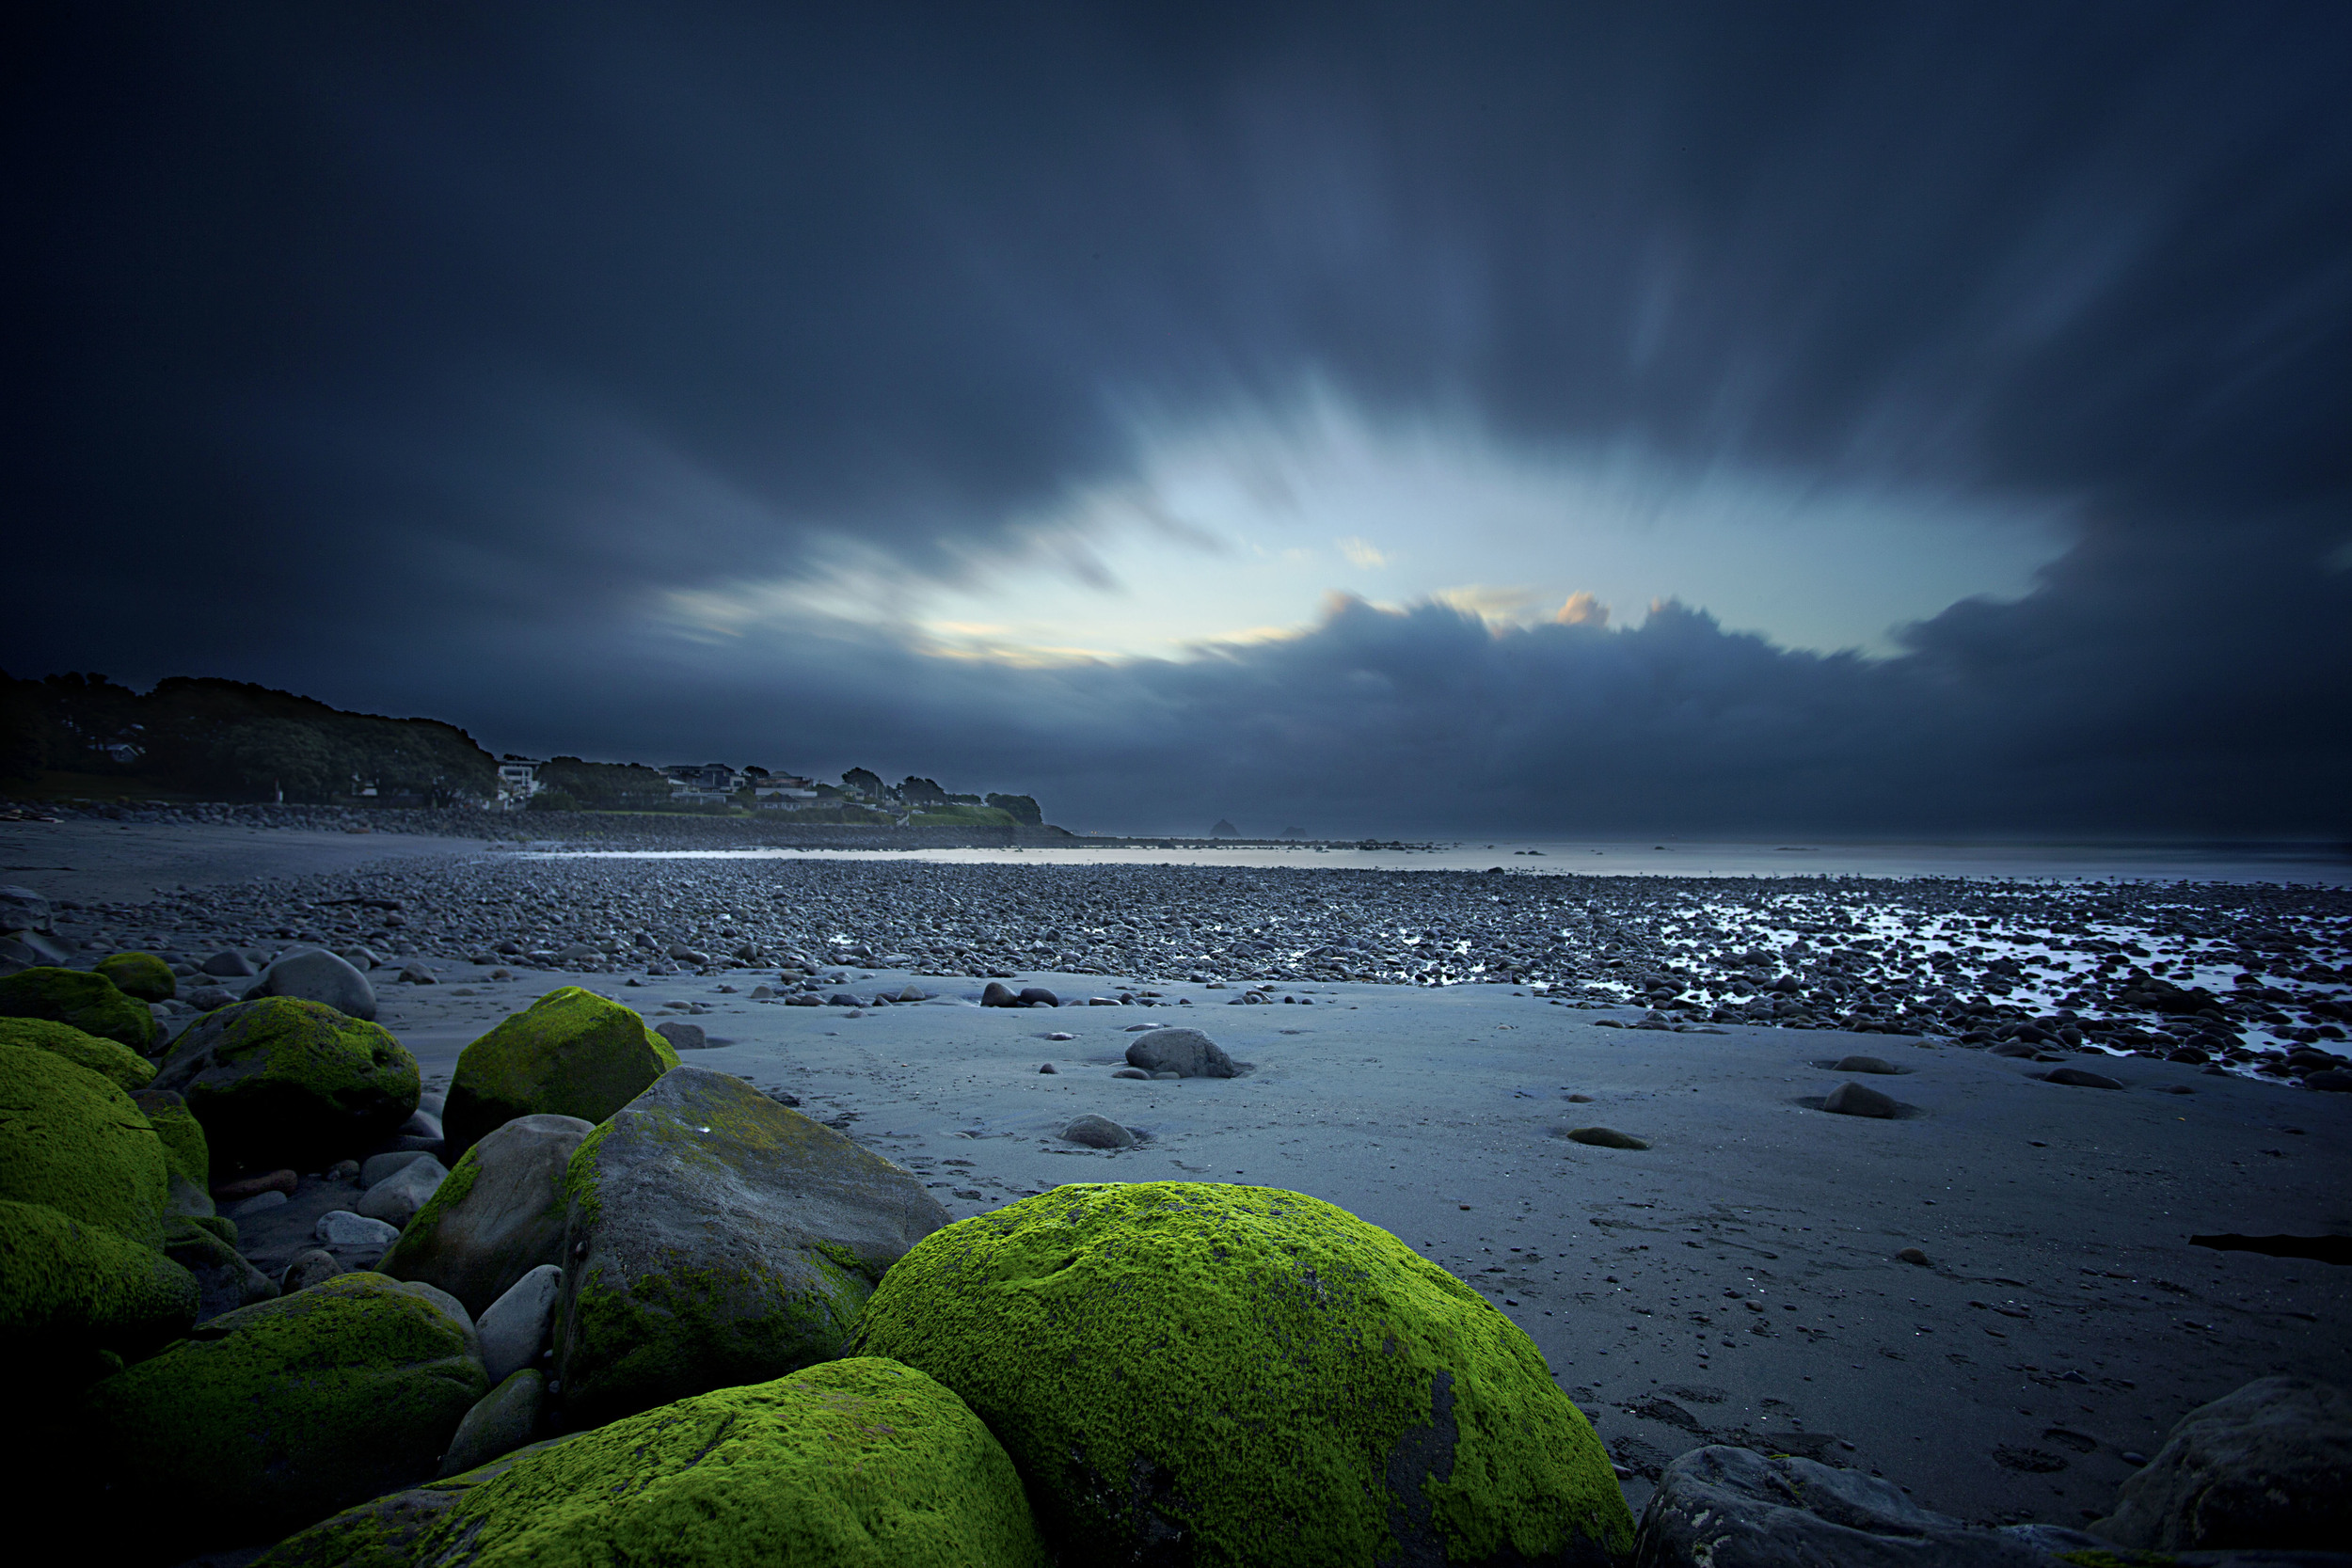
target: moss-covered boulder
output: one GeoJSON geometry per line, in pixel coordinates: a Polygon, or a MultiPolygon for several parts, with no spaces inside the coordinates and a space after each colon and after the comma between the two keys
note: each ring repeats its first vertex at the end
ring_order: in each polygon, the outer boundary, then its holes
{"type": "Polygon", "coordinates": [[[126,994],[103,975],[62,967],[36,966],[0,978],[0,1017],[45,1019],[72,1025],[82,1032],[115,1041],[141,1053],[151,1050],[160,1030],[147,1005],[126,994]]]}
{"type": "Polygon", "coordinates": [[[376,1267],[389,1276],[429,1283],[456,1296],[478,1318],[534,1267],[563,1263],[566,1204],[564,1183],[570,1158],[594,1130],[584,1119],[552,1115],[535,1115],[509,1120],[469,1149],[408,1222],[376,1267]]]}
{"type": "Polygon", "coordinates": [[[185,1332],[199,1308],[199,1286],[190,1273],[152,1246],[127,1238],[110,1227],[83,1223],[49,1206],[0,1199],[0,1334],[12,1348],[18,1372],[39,1379],[51,1370],[50,1358],[101,1349],[125,1354],[142,1354],[185,1332]]]}
{"type": "Polygon", "coordinates": [[[87,1225],[100,1226],[150,1247],[160,1243],[168,1184],[167,1161],[161,1140],[127,1094],[117,1084],[50,1051],[0,1043],[0,1199],[43,1205],[87,1225]]]}
{"type": "Polygon", "coordinates": [[[187,1106],[184,1097],[173,1090],[150,1088],[135,1091],[131,1098],[157,1133],[171,1170],[209,1192],[211,1184],[211,1158],[203,1128],[187,1106]]]}
{"type": "Polygon", "coordinates": [[[256,1568],[399,1568],[430,1562],[544,1565],[548,1568],[656,1561],[689,1568],[781,1562],[816,1568],[1043,1568],[1048,1560],[1014,1467],[987,1428],[949,1391],[917,1370],[879,1357],[829,1362],[768,1383],[714,1391],[518,1453],[481,1470],[353,1509],[278,1545],[256,1568]]]}
{"type": "Polygon", "coordinates": [[[1188,1183],[1070,1185],[950,1226],[917,1244],[873,1293],[848,1354],[886,1355],[922,1369],[959,1393],[1005,1445],[1027,1481],[1049,1540],[1091,1560],[1181,1560],[1199,1565],[1374,1562],[1603,1564],[1630,1551],[1633,1526],[1604,1448],[1524,1334],[1473,1291],[1384,1231],[1312,1196],[1264,1188],[1188,1183]]]}
{"type": "Polygon", "coordinates": [[[349,1505],[430,1478],[460,1420],[487,1389],[472,1327],[454,1302],[427,1287],[356,1272],[216,1318],[152,1358],[131,1367],[89,1389],[81,1408],[85,1441],[107,1456],[101,1483],[109,1515],[146,1523],[159,1533],[148,1545],[157,1553],[282,1536],[349,1505]]]}
{"type": "Polygon", "coordinates": [[[555,1322],[556,1369],[567,1420],[597,1423],[713,1388],[763,1381],[835,1354],[875,1282],[918,1241],[949,1220],[914,1174],[766,1097],[741,1079],[707,1069],[676,1067],[585,1140],[566,1173],[565,1272],[555,1322]]]}
{"type": "Polygon", "coordinates": [[[233,1243],[212,1227],[187,1216],[167,1219],[163,1250],[166,1257],[188,1271],[199,1286],[198,1323],[206,1322],[230,1311],[277,1297],[281,1293],[279,1286],[240,1254],[233,1243]]]}
{"type": "Polygon", "coordinates": [[[593,1124],[607,1119],[679,1062],[675,1051],[630,1008],[578,987],[564,987],[544,995],[524,1011],[510,1016],[464,1049],[453,1078],[444,1111],[445,1159],[461,1153],[495,1128],[515,1117],[544,1113],[578,1117],[593,1124]]]}
{"type": "Polygon", "coordinates": [[[48,1019],[0,1017],[0,1043],[26,1046],[47,1050],[110,1079],[128,1092],[144,1089],[155,1076],[156,1068],[142,1056],[116,1040],[90,1035],[72,1025],[48,1019]]]}
{"type": "Polygon", "coordinates": [[[135,951],[112,954],[93,965],[93,972],[105,977],[127,995],[144,1003],[162,1003],[177,995],[177,982],[168,964],[151,953],[135,951]]]}
{"type": "Polygon", "coordinates": [[[204,1130],[218,1174],[283,1167],[310,1171],[364,1150],[392,1133],[416,1109],[421,1084],[416,1060],[389,1031],[373,1022],[350,1018],[321,1003],[279,997],[230,1005],[206,1014],[180,1037],[153,1086],[181,1094],[204,1130]]]}

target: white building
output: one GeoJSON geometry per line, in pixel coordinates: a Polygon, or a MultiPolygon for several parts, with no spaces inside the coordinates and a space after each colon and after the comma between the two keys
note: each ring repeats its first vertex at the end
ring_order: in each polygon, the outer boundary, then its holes
{"type": "Polygon", "coordinates": [[[544,764],[544,759],[529,759],[508,753],[498,765],[498,799],[501,806],[509,809],[519,807],[542,788],[535,770],[544,764]]]}

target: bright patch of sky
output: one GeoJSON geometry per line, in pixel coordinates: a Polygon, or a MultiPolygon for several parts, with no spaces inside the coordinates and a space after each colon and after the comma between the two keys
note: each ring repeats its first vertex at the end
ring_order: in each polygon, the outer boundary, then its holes
{"type": "Polygon", "coordinates": [[[766,618],[838,619],[894,627],[932,653],[1021,663],[1182,655],[1202,644],[1291,635],[1311,625],[1335,593],[1388,606],[1440,601],[1501,626],[1556,618],[1623,626],[1669,596],[1790,647],[1892,653],[1891,630],[1972,595],[2017,596],[2069,541],[2064,508],[1804,479],[1747,468],[1677,466],[1633,446],[1540,451],[1496,442],[1461,419],[1376,421],[1328,397],[1311,396],[1280,419],[1252,416],[1183,429],[1145,424],[1131,475],[1081,489],[1019,529],[1028,549],[972,562],[958,581],[917,580],[845,541],[816,577],[675,598],[670,612],[687,629],[724,633],[766,618]]]}

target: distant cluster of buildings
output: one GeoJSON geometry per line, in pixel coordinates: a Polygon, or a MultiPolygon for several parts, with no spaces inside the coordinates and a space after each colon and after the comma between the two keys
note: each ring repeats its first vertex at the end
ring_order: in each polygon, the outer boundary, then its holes
{"type": "MultiPolygon", "coordinates": [[[[753,766],[738,768],[723,763],[672,765],[656,769],[668,781],[671,804],[738,803],[747,790],[757,809],[787,811],[816,806],[824,797],[815,780],[753,766]]],[[[538,773],[546,761],[510,755],[499,764],[499,804],[509,809],[519,808],[544,786],[538,773]]]]}

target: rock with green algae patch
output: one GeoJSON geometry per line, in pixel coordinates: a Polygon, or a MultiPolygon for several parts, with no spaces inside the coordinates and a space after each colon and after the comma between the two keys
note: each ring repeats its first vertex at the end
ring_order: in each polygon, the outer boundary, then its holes
{"type": "Polygon", "coordinates": [[[466,1152],[404,1228],[399,1239],[378,1263],[378,1270],[393,1277],[428,1282],[456,1296],[478,1318],[532,1268],[563,1262],[565,1213],[564,1179],[569,1159],[594,1130],[584,1119],[552,1115],[532,1115],[504,1123],[466,1152]]]}
{"type": "Polygon", "coordinates": [[[567,1421],[597,1423],[712,1388],[764,1381],[835,1354],[876,1281],[915,1243],[949,1220],[914,1174],[723,1072],[685,1066],[673,1069],[583,1142],[567,1167],[564,1283],[555,1322],[556,1370],[567,1421]]]}
{"type": "Polygon", "coordinates": [[[230,1005],[202,1016],[178,1040],[152,1086],[181,1094],[205,1132],[211,1155],[224,1173],[281,1167],[314,1170],[362,1150],[389,1136],[415,1112],[421,1085],[416,1059],[389,1031],[373,1022],[351,1018],[324,1004],[294,998],[277,997],[230,1005]]]}
{"type": "Polygon", "coordinates": [[[45,1374],[51,1356],[97,1348],[135,1354],[153,1349],[184,1332],[194,1321],[200,1300],[197,1279],[154,1247],[125,1237],[111,1227],[82,1222],[45,1205],[0,1199],[0,1334],[5,1334],[20,1371],[45,1374]]]}
{"type": "Polygon", "coordinates": [[[474,1332],[461,1307],[441,1291],[371,1273],[353,1273],[211,1320],[156,1355],[94,1386],[81,1405],[81,1440],[109,1459],[99,1478],[99,1506],[152,1533],[143,1544],[156,1556],[278,1537],[363,1499],[414,1484],[433,1474],[453,1433],[487,1388],[474,1332]]]}
{"type": "Polygon", "coordinates": [[[119,1085],[52,1052],[24,1045],[0,1044],[0,1199],[43,1205],[85,1224],[103,1227],[150,1247],[161,1242],[169,1170],[163,1145],[149,1121],[119,1085]]]}
{"type": "Polygon", "coordinates": [[[580,987],[564,987],[545,994],[525,1010],[509,1016],[464,1049],[453,1077],[444,1110],[445,1159],[459,1155],[497,1127],[515,1117],[542,1113],[578,1117],[593,1124],[606,1120],[679,1062],[675,1051],[631,1009],[580,987]]]}
{"type": "Polygon", "coordinates": [[[155,1076],[155,1067],[135,1052],[113,1039],[93,1036],[70,1024],[47,1019],[0,1017],[0,1043],[28,1046],[49,1051],[112,1080],[128,1092],[143,1090],[155,1076]]]}
{"type": "Polygon", "coordinates": [[[168,965],[156,955],[141,951],[113,953],[93,965],[93,972],[107,978],[127,995],[144,1003],[159,1003],[172,999],[177,993],[177,981],[168,965]]]}
{"type": "Polygon", "coordinates": [[[162,1143],[170,1169],[209,1192],[211,1181],[211,1163],[209,1148],[202,1127],[187,1106],[184,1097],[173,1090],[150,1088],[134,1091],[132,1101],[148,1118],[162,1143]]]}
{"type": "Polygon", "coordinates": [[[877,1289],[845,1354],[887,1355],[919,1368],[958,1392],[1005,1445],[1028,1482],[1049,1541],[1091,1559],[1229,1564],[1339,1564],[1384,1560],[1601,1565],[1631,1550],[1632,1523],[1605,1449],[1525,1334],[1470,1289],[1381,1229],[1306,1195],[1256,1187],[1154,1182],[1067,1186],[953,1225],[917,1244],[877,1289]]]}
{"type": "Polygon", "coordinates": [[[201,1323],[239,1308],[278,1297],[280,1287],[241,1255],[232,1242],[194,1219],[183,1217],[167,1220],[163,1249],[166,1257],[188,1271],[198,1283],[199,1299],[196,1321],[201,1323]]]}
{"type": "Polygon", "coordinates": [[[354,1509],[278,1544],[255,1568],[393,1568],[461,1562],[482,1568],[528,1563],[551,1568],[654,1561],[695,1568],[785,1562],[813,1568],[1044,1568],[1049,1560],[1014,1467],[992,1433],[954,1394],[914,1369],[872,1357],[827,1362],[771,1382],[708,1392],[516,1454],[485,1468],[354,1509]]]}
{"type": "Polygon", "coordinates": [[[160,1029],[147,1005],[129,996],[103,975],[61,967],[38,966],[0,978],[0,1017],[45,1019],[68,1024],[85,1033],[114,1041],[142,1053],[154,1047],[160,1029]]]}

